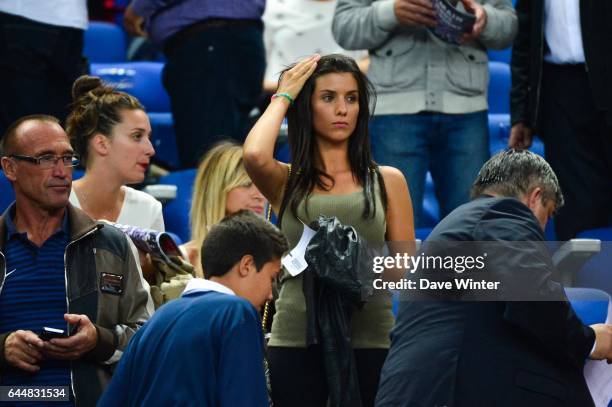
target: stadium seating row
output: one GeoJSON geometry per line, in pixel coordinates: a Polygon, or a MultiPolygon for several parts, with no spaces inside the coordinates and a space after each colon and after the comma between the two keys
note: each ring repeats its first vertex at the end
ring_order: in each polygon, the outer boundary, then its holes
{"type": "MultiPolygon", "coordinates": [[[[84,54],[91,63],[127,62],[127,35],[123,29],[119,25],[106,22],[91,21],[85,33],[84,44],[84,54]]],[[[495,61],[509,64],[511,57],[511,47],[501,50],[489,50],[488,53],[490,61],[495,61]]]]}

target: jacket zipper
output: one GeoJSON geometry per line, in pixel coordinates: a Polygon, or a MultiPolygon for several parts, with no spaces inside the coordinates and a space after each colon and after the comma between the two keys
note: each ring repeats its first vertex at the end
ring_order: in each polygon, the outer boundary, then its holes
{"type": "Polygon", "coordinates": [[[2,258],[4,265],[2,272],[3,272],[4,276],[0,285],[0,294],[1,294],[4,284],[6,277],[6,259],[3,253],[1,252],[0,251],[0,255],[2,258]]]}
{"type": "MultiPolygon", "coordinates": [[[[67,253],[70,247],[75,243],[80,241],[86,237],[96,232],[99,229],[96,227],[77,239],[69,242],[65,249],[64,256],[64,271],[65,283],[66,303],[66,307],[67,313],[70,313],[69,302],[69,292],[67,274],[67,253]]],[[[74,396],[74,403],[76,407],[77,401],[76,393],[74,387],[73,373],[72,362],[70,364],[70,385],[72,393],[74,396]]]]}

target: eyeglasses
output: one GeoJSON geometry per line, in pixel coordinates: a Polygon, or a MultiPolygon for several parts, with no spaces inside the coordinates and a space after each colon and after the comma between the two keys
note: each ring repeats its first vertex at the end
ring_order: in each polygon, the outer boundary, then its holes
{"type": "Polygon", "coordinates": [[[60,159],[65,167],[73,167],[79,164],[79,159],[77,155],[72,154],[68,154],[59,156],[50,154],[43,155],[38,157],[34,157],[25,155],[21,155],[13,154],[8,157],[15,159],[29,162],[38,165],[43,169],[49,169],[55,167],[60,159]]]}

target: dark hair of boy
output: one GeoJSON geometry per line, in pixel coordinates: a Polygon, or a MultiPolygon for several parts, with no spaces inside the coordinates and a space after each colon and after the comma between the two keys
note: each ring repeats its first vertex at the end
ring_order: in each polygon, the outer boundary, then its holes
{"type": "Polygon", "coordinates": [[[246,255],[251,255],[259,272],[265,263],[278,259],[288,250],[288,244],[282,232],[275,226],[248,210],[242,210],[225,218],[211,229],[203,243],[201,251],[201,260],[205,278],[219,277],[225,274],[246,255]]]}

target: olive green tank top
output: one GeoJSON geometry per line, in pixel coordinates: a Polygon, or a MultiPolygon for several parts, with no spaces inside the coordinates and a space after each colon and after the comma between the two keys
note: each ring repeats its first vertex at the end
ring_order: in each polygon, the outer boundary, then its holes
{"type": "MultiPolygon", "coordinates": [[[[308,200],[308,215],[305,209],[305,201],[300,202],[297,212],[299,218],[308,224],[317,218],[319,214],[337,217],[342,224],[353,226],[363,239],[369,242],[384,243],[386,228],[386,220],[377,179],[376,181],[376,215],[370,219],[363,219],[362,215],[365,203],[362,191],[339,195],[311,194],[308,200]]],[[[302,286],[303,278],[302,274],[292,277],[285,273],[279,296],[275,303],[276,309],[273,321],[269,346],[290,347],[306,347],[306,306],[302,286]]],[[[376,289],[374,294],[361,310],[356,310],[353,315],[351,330],[353,349],[373,348],[389,348],[389,334],[394,322],[391,306],[391,299],[388,292],[376,289]]],[[[282,219],[281,228],[288,240],[291,249],[295,247],[301,236],[303,229],[302,223],[294,217],[289,207],[287,208],[282,219]]]]}

